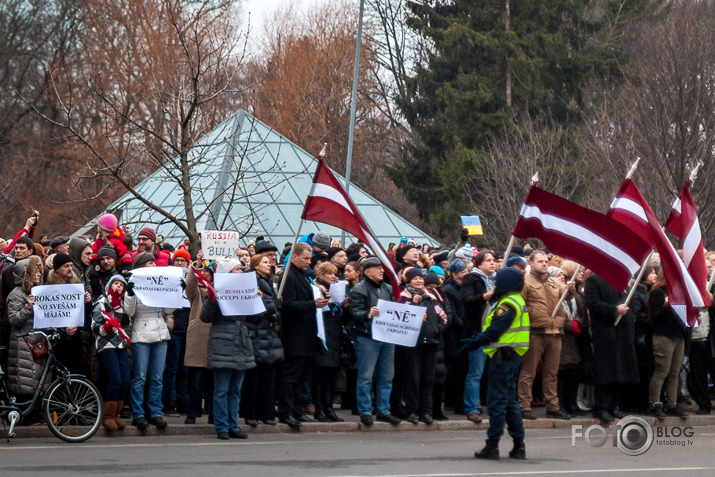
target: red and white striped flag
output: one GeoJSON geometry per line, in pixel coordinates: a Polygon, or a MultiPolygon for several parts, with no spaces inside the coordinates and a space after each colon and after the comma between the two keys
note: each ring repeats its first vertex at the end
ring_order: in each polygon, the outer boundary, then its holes
{"type": "Polygon", "coordinates": [[[706,289],[708,279],[705,252],[702,241],[701,231],[694,201],[690,192],[690,179],[684,186],[680,196],[675,200],[670,214],[665,223],[665,229],[677,236],[683,241],[684,262],[705,303],[709,303],[709,295],[706,289]]]}
{"type": "Polygon", "coordinates": [[[623,183],[612,203],[608,215],[624,225],[637,234],[659,253],[660,259],[668,290],[669,303],[680,319],[691,327],[697,318],[698,311],[707,305],[694,282],[672,244],[665,234],[653,212],[640,191],[631,179],[626,179],[623,183]]]}
{"type": "Polygon", "coordinates": [[[215,289],[211,281],[206,278],[201,271],[197,270],[192,265],[190,268],[197,280],[199,284],[204,286],[207,292],[210,299],[216,302],[217,298],[215,289]]]}
{"type": "Polygon", "coordinates": [[[118,318],[114,317],[103,311],[102,310],[102,314],[105,319],[105,322],[110,324],[115,328],[117,332],[127,344],[131,346],[132,342],[126,331],[122,328],[118,318]]]}
{"type": "Polygon", "coordinates": [[[515,237],[522,238],[534,237],[542,240],[549,250],[559,255],[577,262],[591,270],[620,291],[625,289],[631,276],[636,273],[650,251],[650,246],[625,227],[601,213],[583,207],[532,185],[522,207],[519,219],[512,233],[515,237]]]}
{"type": "Polygon", "coordinates": [[[368,245],[380,260],[392,286],[394,299],[399,300],[400,290],[399,279],[389,259],[377,239],[372,235],[366,222],[340,183],[323,161],[318,158],[318,165],[314,177],[313,184],[303,211],[302,218],[334,226],[351,234],[368,245]]]}

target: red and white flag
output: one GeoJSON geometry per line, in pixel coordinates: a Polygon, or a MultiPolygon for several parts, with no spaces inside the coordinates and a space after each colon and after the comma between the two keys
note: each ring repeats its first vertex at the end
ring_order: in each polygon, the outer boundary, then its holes
{"type": "Polygon", "coordinates": [[[217,298],[215,289],[211,281],[206,278],[201,271],[197,270],[192,265],[190,268],[197,280],[199,284],[204,286],[207,292],[210,299],[216,302],[217,298]]]}
{"type": "Polygon", "coordinates": [[[684,262],[691,276],[699,290],[704,302],[708,303],[709,295],[706,288],[708,279],[705,252],[702,241],[702,236],[696,209],[693,198],[690,192],[690,179],[684,186],[681,193],[674,203],[670,214],[664,225],[665,229],[677,236],[683,241],[684,262]]]}
{"type": "Polygon", "coordinates": [[[665,234],[653,212],[640,191],[631,179],[626,179],[623,183],[612,203],[608,215],[624,225],[637,234],[659,253],[660,259],[668,290],[669,303],[680,319],[691,327],[694,323],[699,310],[709,305],[709,297],[706,303],[672,244],[665,234]]]}
{"type": "Polygon", "coordinates": [[[650,246],[625,227],[601,213],[585,208],[563,198],[532,185],[522,207],[519,219],[512,233],[515,237],[522,238],[534,237],[542,240],[549,250],[561,256],[573,260],[590,269],[621,292],[625,289],[631,276],[638,271],[643,261],[650,252],[650,246]]]}
{"type": "Polygon", "coordinates": [[[132,343],[131,339],[122,327],[118,319],[114,317],[103,311],[102,310],[102,314],[105,319],[105,322],[109,324],[114,327],[117,332],[120,336],[127,344],[127,345],[131,345],[132,343]]]}
{"type": "Polygon", "coordinates": [[[351,234],[368,245],[380,260],[392,286],[394,299],[399,301],[400,289],[400,282],[391,262],[375,237],[373,237],[366,222],[338,180],[322,160],[318,158],[318,165],[314,177],[313,184],[303,211],[302,218],[334,226],[351,234]]]}

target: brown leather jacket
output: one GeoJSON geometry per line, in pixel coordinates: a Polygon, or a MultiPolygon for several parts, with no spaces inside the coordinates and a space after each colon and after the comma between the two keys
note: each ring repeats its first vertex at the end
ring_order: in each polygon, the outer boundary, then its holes
{"type": "Polygon", "coordinates": [[[554,318],[551,317],[554,308],[558,302],[563,288],[556,287],[549,283],[548,278],[548,274],[544,273],[543,278],[532,271],[525,276],[525,283],[523,288],[521,294],[525,301],[529,313],[531,333],[536,334],[563,334],[563,329],[566,317],[566,312],[560,305],[559,310],[554,318]]]}

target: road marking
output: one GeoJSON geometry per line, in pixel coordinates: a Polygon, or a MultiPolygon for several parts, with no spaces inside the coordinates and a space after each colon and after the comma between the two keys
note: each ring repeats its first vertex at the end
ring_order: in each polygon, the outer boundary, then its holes
{"type": "Polygon", "coordinates": [[[711,470],[715,470],[715,467],[682,467],[678,468],[657,468],[635,469],[626,468],[624,469],[612,469],[608,468],[598,469],[568,470],[562,470],[534,471],[532,470],[520,472],[487,472],[451,473],[409,474],[395,474],[387,475],[383,474],[370,475],[351,475],[329,476],[332,477],[377,477],[377,475],[381,477],[464,477],[487,476],[498,476],[502,475],[509,476],[553,474],[585,474],[611,472],[666,472],[711,470]]]}
{"type": "Polygon", "coordinates": [[[189,446],[193,447],[200,446],[218,446],[235,445],[246,446],[275,445],[298,444],[331,443],[335,441],[324,440],[322,441],[283,441],[261,442],[250,441],[238,442],[212,442],[198,443],[194,442],[180,443],[146,443],[124,444],[106,444],[98,442],[94,445],[84,444],[80,445],[74,444],[70,444],[64,445],[60,443],[56,445],[14,446],[0,446],[0,451],[37,450],[52,449],[56,449],[64,447],[75,449],[87,448],[110,447],[135,448],[138,447],[176,447],[189,446]]]}

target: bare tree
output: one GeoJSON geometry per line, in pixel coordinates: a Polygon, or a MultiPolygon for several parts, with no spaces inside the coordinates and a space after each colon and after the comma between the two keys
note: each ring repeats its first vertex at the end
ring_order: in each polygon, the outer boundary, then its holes
{"type": "MultiPolygon", "coordinates": [[[[86,2],[84,26],[79,36],[81,47],[76,57],[51,70],[54,88],[47,93],[60,114],[53,118],[39,111],[43,118],[67,132],[66,143],[80,147],[92,153],[85,171],[75,182],[74,191],[85,200],[97,199],[116,183],[150,209],[178,227],[190,240],[192,250],[198,250],[197,222],[205,214],[211,215],[218,227],[220,214],[227,215],[233,201],[261,192],[275,185],[258,180],[257,172],[247,173],[245,159],[249,152],[226,138],[230,131],[222,131],[201,139],[229,115],[231,106],[243,92],[235,88],[238,73],[244,62],[246,39],[239,29],[237,3],[231,0],[163,0],[152,2],[136,0],[90,1],[86,2]],[[136,184],[149,171],[158,170],[163,181],[178,185],[183,205],[179,211],[137,191],[136,184]],[[104,188],[90,197],[85,193],[84,184],[99,180],[104,188]],[[207,155],[207,151],[219,144],[226,146],[220,161],[207,155]]],[[[275,162],[266,168],[278,168],[275,162]]]]}
{"type": "Polygon", "coordinates": [[[708,241],[715,228],[715,190],[707,179],[715,173],[715,16],[715,2],[709,0],[694,2],[680,0],[671,2],[667,16],[659,22],[644,22],[632,50],[632,61],[624,70],[625,82],[587,125],[583,141],[595,165],[602,173],[593,190],[592,200],[605,206],[636,157],[642,157],[642,162],[634,178],[662,222],[667,216],[674,198],[697,163],[703,163],[698,181],[694,184],[693,191],[704,239],[708,241]]]}

